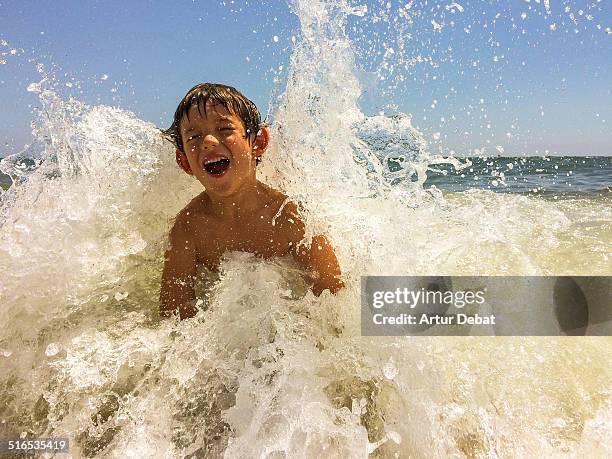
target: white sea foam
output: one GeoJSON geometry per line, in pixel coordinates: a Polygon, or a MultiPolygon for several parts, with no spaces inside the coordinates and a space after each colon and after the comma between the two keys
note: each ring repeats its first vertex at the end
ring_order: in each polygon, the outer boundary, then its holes
{"type": "Polygon", "coordinates": [[[303,203],[310,234],[324,230],[334,244],[348,286],[336,296],[305,292],[293,265],[288,260],[261,260],[242,253],[227,254],[219,280],[201,301],[209,307],[192,320],[177,323],[157,319],[157,299],[165,238],[172,218],[200,188],[176,168],[171,149],[151,125],[122,110],[61,100],[47,78],[34,86],[46,113],[36,121],[34,151],[40,164],[31,170],[18,170],[16,158],[7,158],[2,164],[19,182],[2,196],[0,250],[1,346],[0,394],[5,401],[0,429],[4,437],[19,431],[46,437],[70,436],[73,456],[134,457],[183,457],[189,454],[234,457],[365,457],[370,453],[381,457],[500,456],[605,456],[610,450],[610,338],[421,338],[361,337],[359,332],[360,276],[367,274],[427,275],[524,274],[610,274],[612,205],[609,200],[552,202],[532,197],[474,191],[447,195],[422,187],[429,166],[444,159],[428,153],[425,139],[412,125],[408,115],[366,117],[359,108],[360,86],[354,67],[352,46],[343,29],[349,14],[366,14],[343,1],[295,0],[291,5],[301,22],[301,34],[292,53],[286,91],[275,109],[271,151],[261,170],[264,179],[303,203]]]}

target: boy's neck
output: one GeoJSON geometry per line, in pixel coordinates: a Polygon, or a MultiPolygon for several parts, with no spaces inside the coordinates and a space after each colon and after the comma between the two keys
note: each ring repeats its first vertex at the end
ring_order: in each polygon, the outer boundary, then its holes
{"type": "Polygon", "coordinates": [[[224,220],[235,220],[247,215],[250,215],[261,207],[262,200],[265,200],[267,187],[262,183],[256,180],[254,182],[244,186],[236,193],[227,197],[218,197],[213,194],[207,193],[209,200],[210,211],[224,220]]]}

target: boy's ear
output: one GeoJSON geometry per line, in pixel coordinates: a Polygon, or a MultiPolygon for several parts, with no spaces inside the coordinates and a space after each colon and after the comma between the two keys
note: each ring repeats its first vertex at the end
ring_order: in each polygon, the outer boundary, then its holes
{"type": "Polygon", "coordinates": [[[259,131],[253,143],[253,152],[255,157],[260,157],[268,146],[269,142],[269,132],[267,127],[262,127],[259,131]]]}
{"type": "Polygon", "coordinates": [[[176,151],[176,161],[180,168],[188,174],[193,176],[193,173],[191,169],[186,156],[184,152],[177,148],[176,151]]]}

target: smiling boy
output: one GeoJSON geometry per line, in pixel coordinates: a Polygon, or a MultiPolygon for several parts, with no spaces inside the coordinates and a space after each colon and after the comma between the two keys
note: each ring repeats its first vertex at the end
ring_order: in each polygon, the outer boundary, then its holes
{"type": "Polygon", "coordinates": [[[164,132],[176,146],[176,160],[180,167],[199,181],[206,188],[178,214],[169,235],[170,244],[165,256],[160,295],[160,312],[163,317],[177,314],[183,319],[196,315],[194,283],[198,266],[205,266],[212,271],[217,271],[222,257],[226,252],[237,251],[252,253],[263,258],[292,256],[303,269],[313,292],[318,296],[326,289],[335,294],[343,286],[337,260],[332,247],[324,235],[313,237],[310,245],[304,244],[304,225],[298,216],[297,206],[282,193],[258,181],[256,177],[256,165],[269,144],[269,134],[255,105],[234,88],[220,84],[204,83],[196,86],[188,92],[177,107],[172,125],[164,132]]]}

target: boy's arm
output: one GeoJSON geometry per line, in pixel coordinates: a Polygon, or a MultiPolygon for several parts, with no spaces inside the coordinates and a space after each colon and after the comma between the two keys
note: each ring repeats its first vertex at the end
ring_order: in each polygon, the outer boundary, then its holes
{"type": "Polygon", "coordinates": [[[312,238],[310,246],[301,243],[304,236],[304,223],[298,218],[297,207],[294,203],[288,203],[283,211],[286,216],[282,222],[285,229],[291,242],[291,252],[296,261],[303,267],[308,274],[313,293],[318,296],[325,290],[330,290],[331,293],[335,293],[344,287],[341,277],[341,271],[335,254],[333,248],[327,238],[323,235],[318,235],[312,238]]]}
{"type": "Polygon", "coordinates": [[[341,273],[337,259],[333,249],[326,237],[322,235],[317,235],[312,240],[310,247],[303,245],[298,246],[294,251],[294,256],[298,263],[304,267],[310,275],[311,287],[314,294],[318,296],[325,290],[330,290],[331,293],[337,293],[344,285],[341,279],[341,273]]]}
{"type": "Polygon", "coordinates": [[[170,244],[165,254],[165,260],[162,277],[160,295],[160,315],[165,318],[177,313],[181,319],[192,317],[197,313],[193,284],[196,274],[196,249],[188,227],[179,214],[170,232],[169,239],[170,244]]]}

